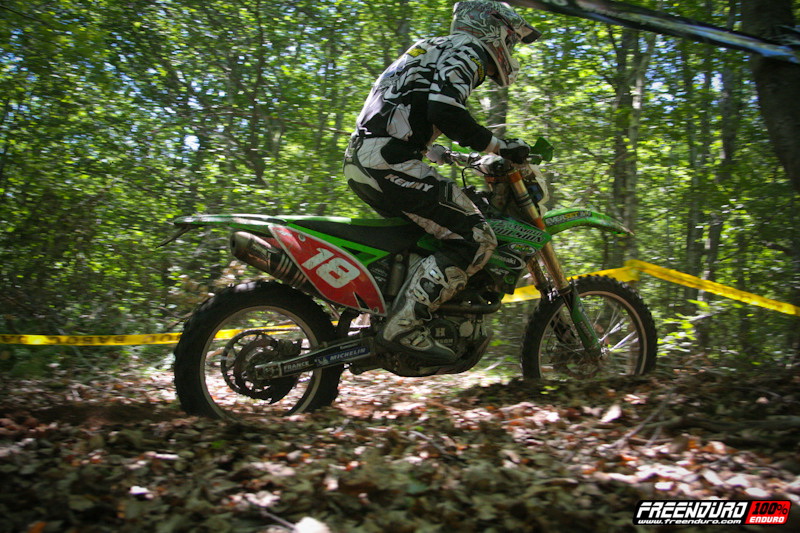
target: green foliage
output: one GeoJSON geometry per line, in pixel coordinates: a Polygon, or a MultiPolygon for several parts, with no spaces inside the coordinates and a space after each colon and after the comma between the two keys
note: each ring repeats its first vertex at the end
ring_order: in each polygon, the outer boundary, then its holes
{"type": "MultiPolygon", "coordinates": [[[[358,111],[375,77],[415,39],[448,32],[452,2],[323,0],[288,2],[167,0],[163,1],[11,0],[0,7],[0,278],[3,332],[94,334],[175,331],[186,313],[210,292],[246,274],[227,255],[224,235],[197,232],[166,248],[155,247],[170,232],[169,219],[194,212],[242,212],[371,215],[371,210],[356,200],[340,175],[341,155],[358,111]]],[[[700,275],[710,270],[717,281],[772,298],[798,303],[796,200],[771,151],[742,54],[660,36],[649,50],[644,35],[636,35],[634,55],[652,53],[646,69],[638,139],[627,138],[636,169],[637,237],[633,243],[610,240],[595,230],[558,239],[559,253],[571,274],[613,266],[620,249],[636,249],[640,259],[700,275]],[[734,151],[724,142],[731,75],[739,105],[734,151]],[[719,249],[713,254],[702,249],[714,224],[720,228],[719,249]],[[691,219],[700,231],[690,238],[691,219]]],[[[533,139],[542,134],[556,145],[556,159],[547,166],[557,207],[588,206],[618,216],[622,211],[614,169],[619,120],[632,112],[616,98],[627,82],[619,79],[623,30],[581,20],[520,9],[545,35],[537,44],[518,50],[523,73],[507,95],[488,82],[474,94],[471,108],[482,121],[504,127],[508,136],[533,139]],[[508,101],[499,125],[495,104],[508,101]]],[[[797,320],[768,311],[711,302],[714,317],[704,333],[684,327],[689,318],[708,313],[686,302],[699,296],[652,279],[640,285],[673,346],[705,345],[755,356],[787,352],[797,320]]],[[[674,12],[724,25],[728,3],[715,1],[704,7],[673,1],[674,12]]],[[[131,349],[131,355],[159,356],[166,349],[131,349]]],[[[62,350],[57,357],[80,362],[79,354],[62,350]]]]}

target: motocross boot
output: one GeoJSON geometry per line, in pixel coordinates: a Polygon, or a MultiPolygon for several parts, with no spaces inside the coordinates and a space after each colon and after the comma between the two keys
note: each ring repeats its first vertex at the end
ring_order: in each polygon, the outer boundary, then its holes
{"type": "Polygon", "coordinates": [[[453,362],[457,357],[453,350],[437,342],[431,335],[424,323],[439,306],[451,298],[466,285],[468,277],[463,270],[450,264],[444,259],[431,255],[419,262],[409,274],[390,311],[388,320],[376,339],[380,345],[393,350],[417,356],[426,362],[434,364],[445,364],[453,362]]]}

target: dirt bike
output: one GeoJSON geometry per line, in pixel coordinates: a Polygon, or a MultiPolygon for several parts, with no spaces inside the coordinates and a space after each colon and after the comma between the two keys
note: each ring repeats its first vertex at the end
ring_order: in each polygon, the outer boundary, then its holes
{"type": "Polygon", "coordinates": [[[527,163],[518,166],[500,157],[445,151],[445,161],[462,166],[462,178],[470,168],[485,177],[487,191],[465,186],[463,190],[484,213],[499,242],[491,259],[454,298],[443,304],[426,324],[435,339],[459,355],[452,364],[433,366],[411,354],[386,352],[375,338],[407,274],[419,260],[437,251],[440,243],[417,226],[399,218],[363,219],[295,215],[275,216],[248,214],[182,216],[172,221],[179,229],[168,242],[199,226],[220,226],[234,229],[230,242],[232,255],[273,278],[230,286],[200,305],[187,322],[175,351],[174,382],[183,409],[190,414],[234,418],[278,411],[287,414],[309,411],[331,404],[337,396],[340,378],[345,369],[355,374],[379,369],[401,376],[414,377],[463,373],[477,364],[488,347],[491,335],[485,319],[500,309],[504,295],[513,293],[528,271],[542,298],[527,322],[520,354],[524,378],[583,379],[606,375],[638,375],[650,371],[655,364],[657,338],[653,317],[635,289],[608,277],[590,276],[567,280],[550,239],[564,230],[587,226],[622,234],[631,233],[621,223],[601,213],[581,208],[560,209],[542,215],[548,188],[538,165],[552,158],[552,145],[539,138],[527,163]]]}

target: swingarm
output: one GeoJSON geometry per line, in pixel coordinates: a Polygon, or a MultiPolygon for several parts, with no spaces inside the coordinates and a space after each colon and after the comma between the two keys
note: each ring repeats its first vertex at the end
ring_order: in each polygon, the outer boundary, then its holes
{"type": "MultiPolygon", "coordinates": [[[[311,351],[288,359],[255,365],[254,370],[257,379],[267,380],[294,375],[330,366],[346,364],[372,356],[374,341],[372,337],[356,339],[347,339],[339,342],[325,343],[311,351]]],[[[251,333],[260,333],[258,329],[251,333]]]]}

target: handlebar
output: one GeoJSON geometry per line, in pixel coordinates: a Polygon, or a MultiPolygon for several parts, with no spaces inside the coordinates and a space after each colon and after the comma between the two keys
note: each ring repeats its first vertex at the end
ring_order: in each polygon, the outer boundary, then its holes
{"type": "MultiPolygon", "coordinates": [[[[502,157],[495,155],[484,156],[479,153],[463,153],[447,149],[440,145],[435,145],[428,153],[428,157],[434,162],[460,166],[473,169],[482,174],[488,184],[507,183],[511,185],[510,189],[521,206],[530,211],[528,217],[538,225],[543,224],[540,219],[541,213],[546,211],[545,205],[549,198],[547,182],[538,165],[543,161],[551,161],[553,148],[544,138],[540,138],[532,148],[527,161],[522,164],[516,164],[502,157]]],[[[467,189],[465,177],[462,171],[462,178],[467,189]]]]}
{"type": "MultiPolygon", "coordinates": [[[[506,171],[531,165],[538,165],[545,161],[550,161],[553,156],[553,147],[546,139],[539,137],[531,150],[526,162],[520,165],[507,160],[499,156],[492,156],[498,161],[492,165],[499,170],[505,169],[506,171]]],[[[454,164],[469,168],[477,169],[484,156],[479,153],[470,153],[468,154],[447,149],[437,144],[439,151],[437,155],[442,158],[440,162],[448,164],[454,164]]]]}
{"type": "Polygon", "coordinates": [[[522,164],[518,164],[500,156],[491,154],[487,155],[483,155],[479,153],[471,153],[467,154],[450,150],[445,150],[437,154],[439,162],[463,167],[471,169],[483,175],[486,180],[493,181],[500,179],[504,180],[516,173],[522,172],[522,174],[527,175],[534,171],[533,168],[541,159],[530,158],[522,164]]]}
{"type": "Polygon", "coordinates": [[[474,166],[481,157],[481,153],[470,153],[468,154],[451,150],[445,150],[444,157],[445,162],[449,164],[456,164],[461,166],[470,167],[474,166]]]}
{"type": "MultiPolygon", "coordinates": [[[[479,153],[470,153],[468,154],[451,150],[445,150],[444,155],[444,162],[448,164],[455,164],[467,167],[475,167],[484,156],[479,153]]],[[[530,154],[526,163],[521,164],[516,164],[506,159],[499,156],[494,156],[504,161],[511,167],[519,167],[524,166],[527,164],[538,165],[544,160],[542,156],[538,154],[530,154]]]]}

